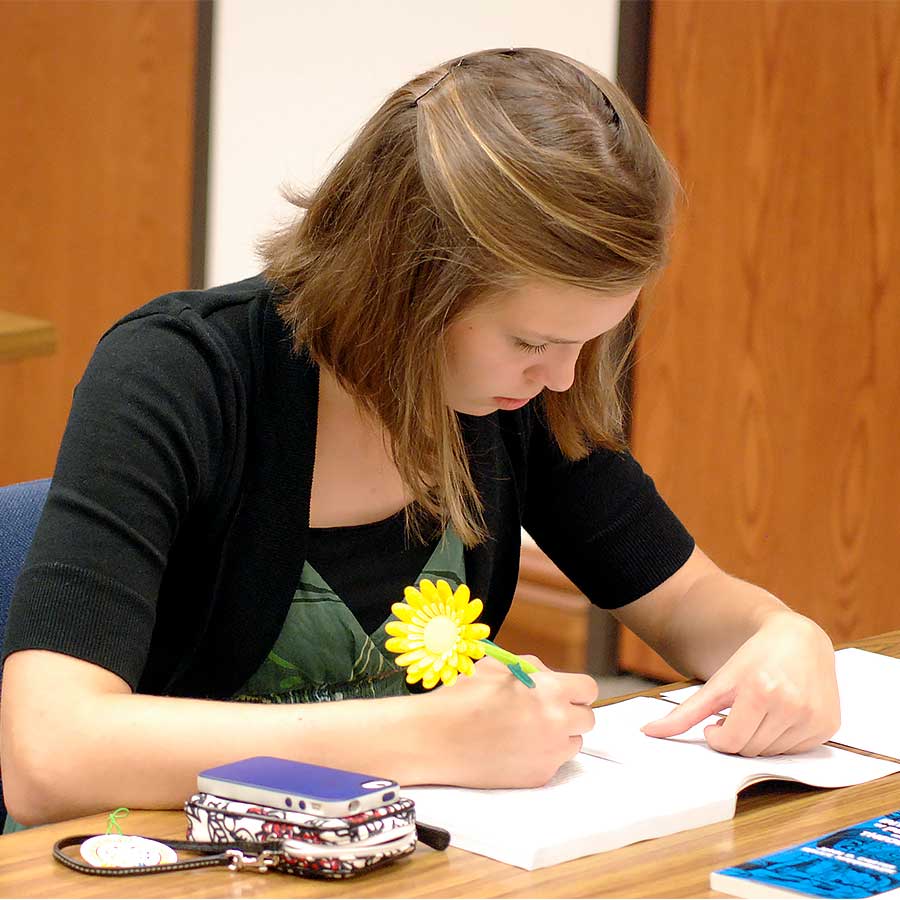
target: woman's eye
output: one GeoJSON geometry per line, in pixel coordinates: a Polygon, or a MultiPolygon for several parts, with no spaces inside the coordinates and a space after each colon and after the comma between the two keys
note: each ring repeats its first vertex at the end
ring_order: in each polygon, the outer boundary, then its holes
{"type": "Polygon", "coordinates": [[[515,340],[517,347],[518,347],[525,352],[537,354],[546,350],[549,345],[546,343],[538,345],[534,345],[517,338],[515,340]]]}

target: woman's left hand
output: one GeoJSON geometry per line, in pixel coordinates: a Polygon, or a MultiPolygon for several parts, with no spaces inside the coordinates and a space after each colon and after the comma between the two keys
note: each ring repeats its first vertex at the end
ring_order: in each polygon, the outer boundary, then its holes
{"type": "Polygon", "coordinates": [[[643,733],[655,737],[668,737],[680,734],[709,716],[731,706],[731,711],[726,718],[706,727],[704,733],[709,746],[719,751],[751,757],[803,752],[828,740],[840,726],[840,709],[832,644],[825,632],[811,620],[788,610],[770,613],[758,631],[743,644],[696,693],[669,714],[644,726],[643,733]]]}

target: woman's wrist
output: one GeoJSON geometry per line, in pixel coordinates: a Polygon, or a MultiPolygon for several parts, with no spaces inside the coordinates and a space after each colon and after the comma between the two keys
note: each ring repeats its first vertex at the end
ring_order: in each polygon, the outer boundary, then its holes
{"type": "Polygon", "coordinates": [[[824,629],[812,619],[782,604],[777,608],[773,608],[765,612],[758,630],[769,629],[776,630],[789,629],[808,634],[811,638],[823,640],[830,645],[831,641],[824,629]]]}
{"type": "Polygon", "coordinates": [[[449,761],[447,731],[448,712],[441,709],[438,692],[427,694],[304,705],[301,726],[301,744],[297,751],[300,759],[308,754],[312,760],[325,756],[334,760],[330,765],[392,778],[402,784],[440,782],[445,774],[443,770],[449,761]]]}

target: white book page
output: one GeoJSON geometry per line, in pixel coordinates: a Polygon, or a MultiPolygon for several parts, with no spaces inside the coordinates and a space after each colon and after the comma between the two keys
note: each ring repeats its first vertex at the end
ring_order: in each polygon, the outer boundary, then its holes
{"type": "Polygon", "coordinates": [[[897,712],[900,695],[900,659],[853,648],[836,651],[836,667],[841,703],[842,725],[831,740],[849,746],[900,759],[900,717],[897,712]]]}
{"type": "Polygon", "coordinates": [[[528,869],[545,866],[730,817],[734,810],[734,797],[688,785],[664,772],[654,773],[625,767],[608,760],[580,754],[565,764],[548,784],[540,788],[485,790],[435,786],[403,788],[403,795],[415,800],[417,819],[447,828],[453,846],[528,869]]]}
{"type": "Polygon", "coordinates": [[[719,717],[711,716],[679,736],[667,739],[651,738],[640,732],[640,727],[672,711],[672,704],[655,698],[639,697],[626,701],[595,709],[595,728],[584,737],[583,752],[620,762],[626,768],[634,767],[646,770],[665,770],[693,784],[709,781],[730,785],[735,793],[748,784],[766,777],[789,779],[820,787],[839,787],[862,783],[900,771],[900,764],[878,760],[838,748],[824,746],[799,754],[752,758],[720,753],[710,748],[705,741],[703,729],[719,717]]]}
{"type": "MultiPolygon", "coordinates": [[[[841,704],[842,725],[831,740],[847,746],[900,759],[900,719],[894,711],[894,702],[900,695],[900,659],[848,647],[835,653],[836,670],[841,704]]],[[[699,685],[663,692],[662,696],[680,704],[699,689],[699,685]]],[[[723,710],[724,715],[730,712],[730,708],[723,710]]]]}

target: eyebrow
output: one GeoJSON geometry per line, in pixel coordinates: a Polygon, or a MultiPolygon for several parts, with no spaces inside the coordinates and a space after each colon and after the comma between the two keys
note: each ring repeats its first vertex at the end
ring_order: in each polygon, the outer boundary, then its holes
{"type": "Polygon", "coordinates": [[[540,335],[536,333],[526,332],[525,336],[529,338],[542,343],[565,344],[577,344],[583,342],[576,340],[566,339],[545,335],[540,335]]]}

